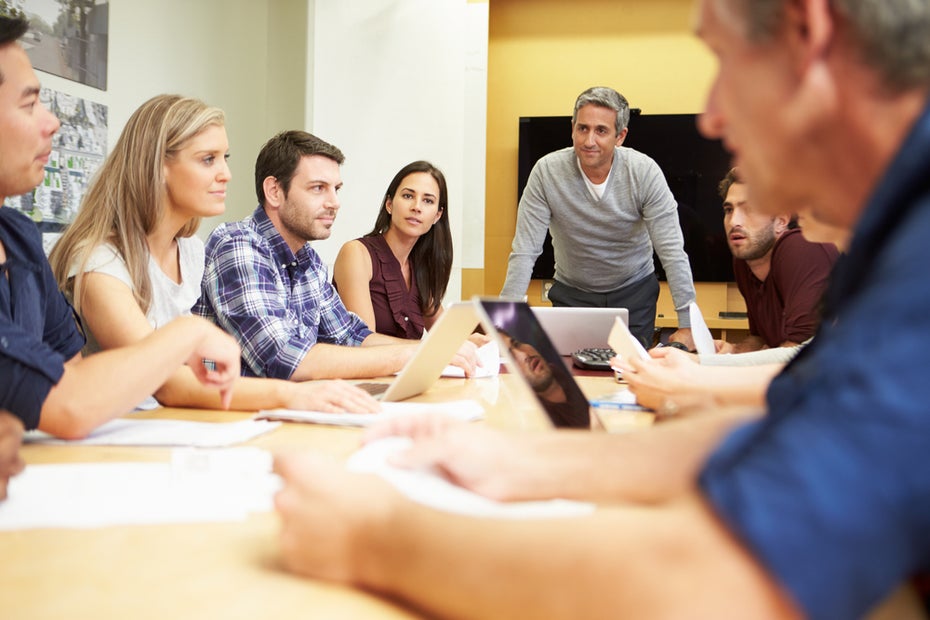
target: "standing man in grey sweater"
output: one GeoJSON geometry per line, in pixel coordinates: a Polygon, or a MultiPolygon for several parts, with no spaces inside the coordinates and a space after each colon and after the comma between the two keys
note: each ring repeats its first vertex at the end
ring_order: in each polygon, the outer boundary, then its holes
{"type": "Polygon", "coordinates": [[[554,306],[628,307],[631,331],[647,346],[652,345],[659,288],[653,265],[653,248],[665,269],[680,327],[669,339],[693,350],[688,307],[696,296],[677,214],[677,204],[657,163],[644,154],[621,146],[627,134],[630,111],[627,100],[612,88],[594,87],[582,92],[575,102],[572,123],[573,146],[546,155],[535,164],[519,204],[517,225],[502,296],[519,297],[525,294],[534,262],[541,252],[547,229],[551,232],[555,259],[555,281],[548,295],[554,306]]]}

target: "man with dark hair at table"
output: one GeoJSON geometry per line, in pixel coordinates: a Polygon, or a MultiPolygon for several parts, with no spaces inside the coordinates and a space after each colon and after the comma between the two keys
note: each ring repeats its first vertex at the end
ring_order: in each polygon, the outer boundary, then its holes
{"type": "Polygon", "coordinates": [[[799,228],[791,225],[793,214],[787,212],[771,214],[750,200],[748,187],[740,176],[737,168],[732,168],[720,183],[718,190],[723,203],[723,222],[733,260],[735,279],[746,304],[749,323],[749,335],[738,342],[716,341],[717,353],[741,353],[776,347],[795,347],[811,338],[819,322],[820,302],[838,253],[836,246],[831,243],[818,243],[807,241],[799,228]]]}

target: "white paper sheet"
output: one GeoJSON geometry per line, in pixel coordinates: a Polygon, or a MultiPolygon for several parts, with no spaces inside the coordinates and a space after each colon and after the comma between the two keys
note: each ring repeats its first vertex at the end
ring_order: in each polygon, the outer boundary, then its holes
{"type": "MultiPolygon", "coordinates": [[[[478,348],[477,354],[481,364],[477,369],[473,378],[478,378],[496,376],[500,374],[501,359],[498,344],[493,340],[478,348]]],[[[465,378],[464,370],[456,366],[449,365],[443,371],[441,376],[453,378],[465,378]]]]}
{"type": "Polygon", "coordinates": [[[117,525],[228,521],[244,520],[252,512],[266,512],[273,509],[273,495],[280,487],[280,479],[271,472],[271,454],[256,448],[235,448],[223,450],[175,449],[171,463],[153,463],[149,462],[30,465],[10,482],[8,499],[0,504],[0,530],[48,528],[91,528],[117,525]]]}
{"type": "Polygon", "coordinates": [[[383,478],[412,500],[438,510],[478,517],[520,519],[574,517],[593,513],[595,504],[558,499],[542,501],[512,502],[497,502],[453,484],[433,470],[407,470],[388,464],[388,456],[407,449],[411,444],[411,439],[404,437],[389,437],[368,444],[356,452],[347,462],[347,468],[353,471],[375,473],[383,478]]]}
{"type": "Polygon", "coordinates": [[[689,308],[692,336],[695,344],[696,350],[700,355],[712,355],[716,354],[716,348],[714,344],[713,337],[708,327],[698,306],[695,302],[691,302],[689,308]]]}
{"type": "Polygon", "coordinates": [[[459,400],[436,403],[406,402],[381,402],[382,411],[378,413],[331,413],[285,409],[263,410],[256,415],[256,420],[271,420],[312,423],[339,426],[368,426],[386,417],[409,414],[432,413],[439,415],[447,415],[465,421],[473,421],[483,418],[484,408],[475,400],[459,400]]]}
{"type": "Polygon", "coordinates": [[[93,431],[89,437],[81,440],[62,440],[39,431],[33,431],[26,434],[25,441],[31,443],[88,445],[164,446],[223,447],[247,441],[272,430],[280,423],[250,419],[238,422],[226,423],[212,423],[159,419],[135,419],[119,418],[106,423],[93,431]]]}
{"type": "Polygon", "coordinates": [[[633,336],[625,322],[618,316],[614,321],[614,325],[608,337],[608,343],[618,357],[624,358],[637,358],[645,360],[650,358],[649,354],[637,338],[633,336]]]}

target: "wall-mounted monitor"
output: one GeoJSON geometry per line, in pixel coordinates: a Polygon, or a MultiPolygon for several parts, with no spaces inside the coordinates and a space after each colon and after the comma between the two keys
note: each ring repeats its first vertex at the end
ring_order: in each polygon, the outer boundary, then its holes
{"type": "MultiPolygon", "coordinates": [[[[719,141],[706,140],[696,129],[696,114],[651,115],[633,113],[629,125],[629,132],[624,144],[650,156],[658,163],[678,204],[679,218],[694,280],[698,282],[727,282],[733,280],[731,255],[727,246],[722,220],[722,202],[717,193],[717,186],[730,167],[731,158],[719,141]]],[[[522,194],[533,165],[545,154],[571,145],[571,116],[550,116],[546,117],[520,117],[519,124],[518,200],[522,194]]],[[[554,260],[550,239],[547,234],[546,245],[533,270],[532,278],[551,279],[554,273],[554,260]]],[[[666,279],[660,263],[656,258],[656,270],[660,279],[666,279]]]]}

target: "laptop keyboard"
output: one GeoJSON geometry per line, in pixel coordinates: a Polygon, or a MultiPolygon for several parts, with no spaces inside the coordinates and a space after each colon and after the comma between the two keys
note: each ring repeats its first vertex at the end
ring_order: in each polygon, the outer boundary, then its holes
{"type": "Polygon", "coordinates": [[[390,384],[388,383],[365,382],[353,384],[367,393],[372,396],[377,396],[383,394],[388,388],[390,384]]]}
{"type": "Polygon", "coordinates": [[[573,352],[571,356],[574,365],[582,369],[601,370],[610,370],[609,359],[616,355],[612,349],[608,348],[588,348],[573,352]]]}

